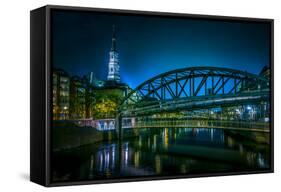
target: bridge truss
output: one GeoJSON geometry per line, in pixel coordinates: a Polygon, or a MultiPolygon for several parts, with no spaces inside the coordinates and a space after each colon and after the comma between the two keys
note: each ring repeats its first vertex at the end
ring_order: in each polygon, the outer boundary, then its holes
{"type": "Polygon", "coordinates": [[[191,68],[186,68],[174,70],[158,75],[144,82],[128,94],[120,107],[120,112],[126,115],[139,115],[149,113],[153,113],[161,111],[168,111],[180,109],[192,109],[197,107],[202,108],[225,104],[250,102],[265,101],[269,99],[269,81],[263,77],[243,71],[226,68],[210,67],[189,67],[191,68]]]}

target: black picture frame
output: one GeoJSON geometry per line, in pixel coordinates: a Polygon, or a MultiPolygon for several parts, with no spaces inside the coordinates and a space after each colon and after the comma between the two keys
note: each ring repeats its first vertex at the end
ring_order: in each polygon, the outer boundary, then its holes
{"type": "Polygon", "coordinates": [[[30,88],[30,172],[30,180],[44,186],[55,186],[74,185],[123,182],[140,181],[171,179],[188,178],[201,177],[220,176],[265,173],[274,173],[274,19],[269,19],[238,17],[217,16],[209,15],[200,15],[176,13],[158,12],[127,10],[76,7],[49,5],[30,11],[30,88]],[[221,21],[258,22],[262,22],[270,24],[271,28],[270,63],[270,85],[271,91],[270,96],[271,106],[270,111],[271,115],[270,128],[271,165],[269,170],[263,171],[253,171],[218,173],[198,174],[163,176],[151,176],[98,180],[87,181],[67,182],[60,182],[52,183],[50,180],[50,167],[51,165],[50,154],[51,143],[50,138],[51,136],[50,131],[52,113],[51,112],[51,97],[52,99],[51,78],[52,71],[51,62],[51,46],[50,42],[51,36],[51,11],[60,9],[61,10],[110,13],[130,15],[155,16],[173,18],[201,19],[221,21]]]}

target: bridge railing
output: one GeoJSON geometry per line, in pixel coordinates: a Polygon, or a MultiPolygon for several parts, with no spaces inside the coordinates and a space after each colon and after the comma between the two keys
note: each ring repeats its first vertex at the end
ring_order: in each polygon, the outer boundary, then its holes
{"type": "Polygon", "coordinates": [[[195,120],[160,120],[162,121],[157,120],[153,121],[154,120],[146,121],[140,121],[132,123],[131,122],[127,120],[128,121],[123,121],[122,126],[122,128],[215,128],[226,129],[237,130],[252,131],[269,132],[269,123],[265,122],[255,122],[235,121],[227,121],[209,120],[205,121],[195,120]]]}

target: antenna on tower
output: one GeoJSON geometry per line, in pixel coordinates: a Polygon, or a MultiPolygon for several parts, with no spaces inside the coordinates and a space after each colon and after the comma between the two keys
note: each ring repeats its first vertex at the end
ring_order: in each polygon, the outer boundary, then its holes
{"type": "Polygon", "coordinates": [[[113,23],[112,28],[112,42],[111,51],[116,51],[116,33],[115,26],[113,23]]]}

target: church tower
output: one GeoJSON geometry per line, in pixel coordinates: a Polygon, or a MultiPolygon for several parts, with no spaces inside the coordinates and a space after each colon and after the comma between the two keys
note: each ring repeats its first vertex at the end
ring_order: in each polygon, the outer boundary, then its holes
{"type": "Polygon", "coordinates": [[[115,26],[113,25],[112,42],[111,49],[109,53],[108,73],[107,80],[113,81],[120,82],[120,78],[119,65],[118,53],[116,49],[116,41],[115,26]]]}

